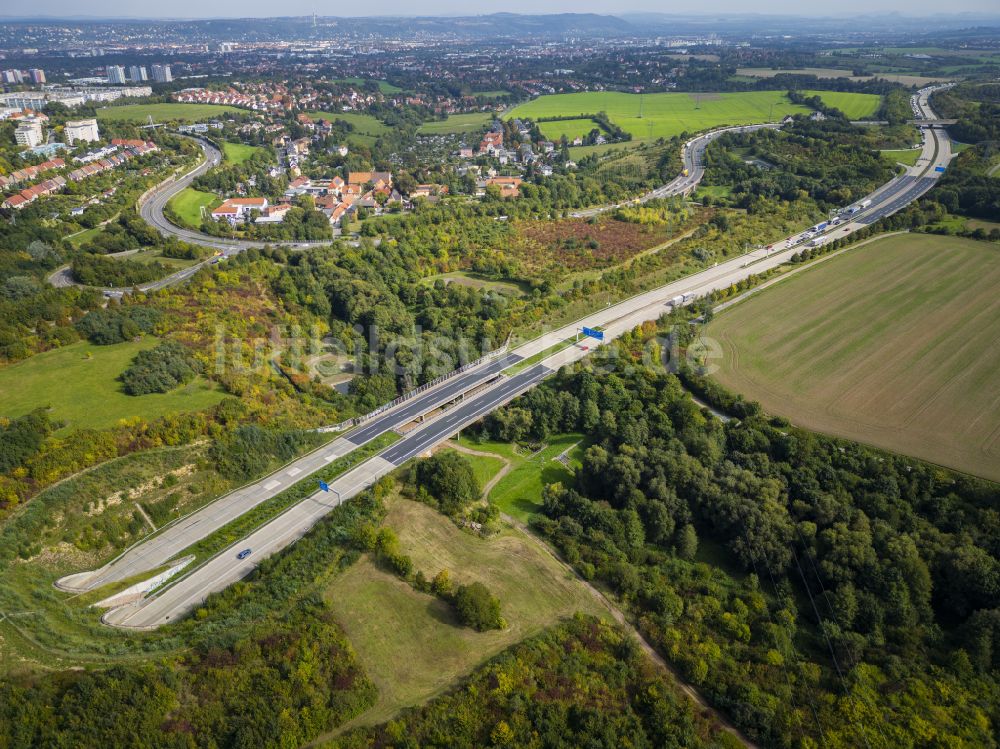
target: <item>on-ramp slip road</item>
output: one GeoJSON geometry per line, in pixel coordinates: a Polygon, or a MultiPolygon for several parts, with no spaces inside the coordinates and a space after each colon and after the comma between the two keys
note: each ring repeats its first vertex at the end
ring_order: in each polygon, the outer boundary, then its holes
{"type": "Polygon", "coordinates": [[[763,129],[778,129],[782,126],[777,122],[743,126],[732,126],[715,129],[696,137],[684,144],[682,151],[682,161],[687,175],[683,173],[670,182],[632,200],[596,207],[575,212],[570,215],[579,218],[592,216],[628,205],[641,204],[655,199],[687,194],[696,188],[704,176],[704,154],[708,145],[722,134],[732,132],[747,132],[763,129]]]}
{"type": "MultiPolygon", "coordinates": [[[[498,377],[503,369],[570,339],[583,322],[590,327],[602,327],[608,341],[648,320],[658,319],[667,309],[670,300],[679,295],[701,296],[787,262],[804,244],[801,235],[795,235],[793,244],[775,243],[780,251],[760,251],[723,262],[693,275],[595,312],[584,320],[566,326],[518,347],[500,360],[469,371],[445,382],[451,389],[446,393],[432,390],[396,408],[330,444],[345,447],[355,439],[370,439],[432,409],[439,413],[405,435],[402,439],[331,483],[331,493],[319,491],[289,509],[248,536],[145,599],[105,613],[104,622],[128,628],[154,628],[179,617],[201,604],[207,596],[250,574],[258,560],[283,549],[306,533],[321,517],[409,459],[424,453],[460,430],[532,387],[563,365],[581,359],[590,352],[573,343],[518,373],[498,377]],[[485,387],[443,411],[437,407],[481,382],[485,387]],[[249,558],[237,559],[237,552],[245,547],[254,550],[249,558]]],[[[842,238],[916,199],[932,186],[951,158],[948,136],[933,128],[924,128],[925,140],[921,163],[926,164],[894,180],[872,194],[872,205],[846,223],[831,227],[826,236],[842,238]]],[[[66,578],[60,583],[68,589],[80,589],[72,584],[81,582],[86,590],[94,579],[120,579],[162,563],[164,550],[141,543],[102,570],[66,578]]],[[[195,542],[202,530],[177,530],[176,544],[195,542]]],[[[915,96],[917,105],[929,112],[926,102],[929,89],[915,96]]],[[[268,482],[276,480],[277,473],[254,484],[263,493],[268,482]]],[[[599,342],[586,340],[591,350],[599,342]]]]}

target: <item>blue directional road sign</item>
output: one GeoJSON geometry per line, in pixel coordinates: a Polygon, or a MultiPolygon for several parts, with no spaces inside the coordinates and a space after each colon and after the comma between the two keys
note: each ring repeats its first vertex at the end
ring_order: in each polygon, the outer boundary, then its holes
{"type": "Polygon", "coordinates": [[[582,333],[586,336],[602,341],[604,340],[604,335],[603,331],[600,331],[586,327],[582,327],[582,333]]]}
{"type": "Polygon", "coordinates": [[[323,481],[319,481],[319,488],[325,492],[329,492],[330,491],[330,487],[327,483],[323,481]]]}

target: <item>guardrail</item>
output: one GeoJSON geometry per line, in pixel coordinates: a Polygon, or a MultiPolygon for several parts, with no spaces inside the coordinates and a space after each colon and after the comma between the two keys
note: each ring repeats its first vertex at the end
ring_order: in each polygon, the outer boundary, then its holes
{"type": "Polygon", "coordinates": [[[319,428],[313,430],[321,433],[342,431],[364,423],[375,417],[452,378],[499,357],[506,353],[508,349],[508,342],[501,347],[484,355],[477,359],[436,378],[408,392],[364,415],[348,419],[338,424],[319,428]]]}

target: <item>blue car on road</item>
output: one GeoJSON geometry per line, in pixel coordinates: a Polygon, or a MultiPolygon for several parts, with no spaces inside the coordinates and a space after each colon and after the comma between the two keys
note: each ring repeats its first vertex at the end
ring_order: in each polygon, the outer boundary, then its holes
{"type": "Polygon", "coordinates": [[[251,554],[251,550],[252,549],[248,548],[241,551],[237,554],[237,558],[241,560],[247,558],[251,554]]]}

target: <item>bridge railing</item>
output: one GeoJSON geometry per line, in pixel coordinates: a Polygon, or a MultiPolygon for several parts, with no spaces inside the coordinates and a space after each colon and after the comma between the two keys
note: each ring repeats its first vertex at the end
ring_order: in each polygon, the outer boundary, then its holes
{"type": "Polygon", "coordinates": [[[508,349],[508,343],[484,355],[479,358],[425,383],[366,414],[348,419],[338,424],[318,428],[314,431],[322,433],[342,431],[362,424],[430,389],[457,376],[498,358],[506,353],[508,349]]]}

